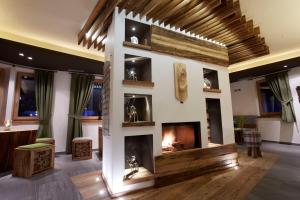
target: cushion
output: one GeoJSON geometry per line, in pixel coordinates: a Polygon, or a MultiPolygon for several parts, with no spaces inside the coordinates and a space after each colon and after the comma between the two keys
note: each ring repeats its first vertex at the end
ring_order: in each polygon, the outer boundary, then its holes
{"type": "Polygon", "coordinates": [[[51,144],[40,143],[37,143],[28,145],[20,146],[17,148],[26,149],[34,149],[41,148],[45,147],[52,146],[51,144]]]}
{"type": "Polygon", "coordinates": [[[88,141],[93,140],[89,137],[77,137],[72,140],[74,141],[88,141]]]}
{"type": "Polygon", "coordinates": [[[53,140],[53,138],[38,138],[37,137],[36,142],[42,142],[46,141],[53,140]]]}

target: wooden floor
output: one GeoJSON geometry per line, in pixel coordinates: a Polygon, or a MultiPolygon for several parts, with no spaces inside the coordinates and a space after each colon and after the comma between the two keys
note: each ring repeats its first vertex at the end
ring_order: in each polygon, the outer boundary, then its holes
{"type": "MultiPolygon", "coordinates": [[[[254,159],[247,157],[244,151],[239,153],[239,160],[240,166],[237,168],[209,174],[195,178],[191,180],[168,186],[157,189],[152,188],[128,196],[124,196],[120,199],[125,200],[133,199],[142,200],[243,200],[252,189],[261,179],[271,167],[278,156],[268,153],[264,153],[262,158],[254,159]]],[[[85,200],[95,200],[110,199],[100,176],[101,171],[98,171],[71,177],[72,181],[85,200]]]]}

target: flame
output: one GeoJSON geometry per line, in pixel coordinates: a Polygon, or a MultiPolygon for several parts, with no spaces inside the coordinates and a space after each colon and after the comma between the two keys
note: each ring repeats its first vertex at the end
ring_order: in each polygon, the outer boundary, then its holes
{"type": "Polygon", "coordinates": [[[165,133],[164,134],[162,142],[162,147],[164,148],[168,147],[172,147],[172,145],[175,141],[175,136],[173,132],[174,131],[170,131],[165,133]]]}

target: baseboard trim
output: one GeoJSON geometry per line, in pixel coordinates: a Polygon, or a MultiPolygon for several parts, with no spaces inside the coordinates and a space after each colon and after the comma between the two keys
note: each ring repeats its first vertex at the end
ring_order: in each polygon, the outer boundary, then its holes
{"type": "Polygon", "coordinates": [[[300,146],[300,144],[296,143],[284,142],[273,141],[267,140],[262,140],[262,142],[273,143],[281,144],[288,145],[300,146]]]}
{"type": "MultiPolygon", "coordinates": [[[[68,153],[64,152],[55,152],[55,155],[59,156],[57,155],[64,155],[68,153]]],[[[91,150],[94,152],[98,152],[100,150],[96,149],[91,150]]]]}

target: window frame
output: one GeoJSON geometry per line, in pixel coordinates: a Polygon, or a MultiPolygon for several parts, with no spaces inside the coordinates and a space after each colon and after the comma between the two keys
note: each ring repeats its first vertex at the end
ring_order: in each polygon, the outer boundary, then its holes
{"type": "Polygon", "coordinates": [[[30,117],[22,117],[18,116],[19,108],[20,91],[21,87],[21,77],[23,76],[27,76],[35,78],[35,77],[34,73],[22,72],[17,72],[15,84],[15,92],[13,106],[14,104],[13,111],[13,124],[38,124],[39,122],[39,118],[38,116],[30,117]]]}
{"type": "MultiPolygon", "coordinates": [[[[90,123],[101,122],[102,120],[102,116],[81,116],[81,122],[90,123]]],[[[96,78],[94,81],[94,83],[101,83],[102,85],[103,81],[103,78],[96,78]]]]}
{"type": "Polygon", "coordinates": [[[263,104],[260,84],[266,82],[266,80],[264,79],[260,80],[259,79],[256,83],[257,90],[259,109],[260,113],[260,117],[279,117],[281,116],[281,112],[264,112],[264,106],[263,104]]]}

